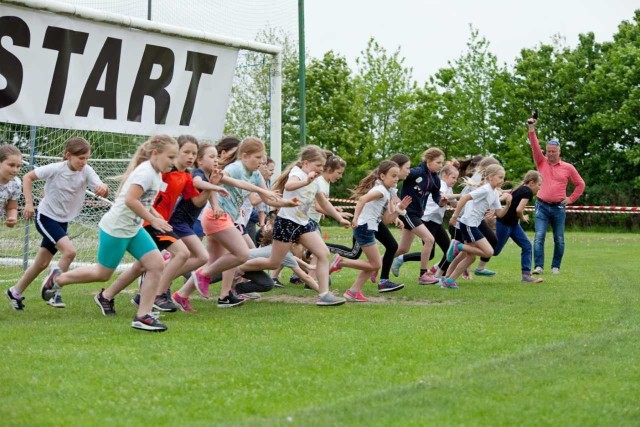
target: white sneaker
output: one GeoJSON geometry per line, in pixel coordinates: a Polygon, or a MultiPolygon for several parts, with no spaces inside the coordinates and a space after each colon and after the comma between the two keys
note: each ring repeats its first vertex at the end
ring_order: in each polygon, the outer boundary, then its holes
{"type": "Polygon", "coordinates": [[[536,266],[532,272],[532,274],[543,274],[544,272],[543,268],[539,266],[536,266]]]}
{"type": "Polygon", "coordinates": [[[552,273],[555,274],[560,274],[560,269],[556,267],[553,267],[552,269],[552,273]]]}

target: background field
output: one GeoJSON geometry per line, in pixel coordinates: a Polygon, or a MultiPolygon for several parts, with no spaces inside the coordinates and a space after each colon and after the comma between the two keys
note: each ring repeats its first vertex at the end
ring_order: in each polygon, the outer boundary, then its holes
{"type": "MultiPolygon", "coordinates": [[[[38,298],[39,281],[27,291],[26,312],[14,312],[6,300],[0,307],[0,348],[4,359],[0,367],[1,425],[444,425],[640,425],[640,292],[638,286],[640,250],[637,234],[568,233],[567,250],[561,276],[544,275],[544,284],[530,286],[519,283],[519,254],[513,242],[490,265],[498,276],[461,282],[460,292],[417,286],[418,263],[405,263],[401,276],[405,290],[379,298],[369,283],[364,293],[376,297],[373,303],[332,308],[316,308],[312,295],[293,284],[237,309],[222,310],[202,299],[193,300],[197,314],[174,313],[162,317],[170,329],[164,334],[142,333],[129,327],[135,309],[129,302],[132,293],[122,294],[116,301],[117,317],[105,319],[91,300],[99,285],[80,285],[63,290],[67,309],[51,309],[38,298]]],[[[356,274],[345,270],[333,276],[334,286],[344,292],[356,274]]],[[[349,241],[347,231],[326,227],[331,240],[349,241]]]]}

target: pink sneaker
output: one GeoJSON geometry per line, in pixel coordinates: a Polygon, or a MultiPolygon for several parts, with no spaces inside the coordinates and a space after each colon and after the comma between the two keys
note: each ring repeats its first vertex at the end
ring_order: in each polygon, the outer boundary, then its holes
{"type": "Polygon", "coordinates": [[[171,254],[169,251],[163,250],[165,251],[162,251],[163,260],[165,261],[169,261],[170,260],[172,255],[171,254]]]}
{"type": "Polygon", "coordinates": [[[372,283],[377,283],[378,270],[376,270],[371,274],[370,279],[372,283]]]}
{"type": "Polygon", "coordinates": [[[201,273],[199,269],[192,272],[192,276],[196,290],[205,298],[208,299],[210,296],[209,289],[211,278],[201,273]]]}
{"type": "Polygon", "coordinates": [[[419,281],[418,284],[421,285],[431,285],[439,283],[439,279],[438,279],[431,275],[427,272],[425,272],[419,277],[419,281]]]}
{"type": "Polygon", "coordinates": [[[341,262],[343,258],[339,255],[336,254],[332,261],[331,262],[329,268],[329,274],[331,274],[342,269],[340,265],[341,262]]]}
{"type": "Polygon", "coordinates": [[[354,293],[349,289],[342,295],[349,301],[356,302],[368,302],[368,299],[363,295],[361,291],[354,293]]]}
{"type": "Polygon", "coordinates": [[[435,265],[431,267],[428,272],[431,275],[435,275],[437,272],[437,266],[435,265]]]}
{"type": "Polygon", "coordinates": [[[190,305],[190,301],[188,297],[181,297],[177,291],[172,294],[172,298],[173,300],[178,306],[181,310],[181,311],[193,313],[197,311],[190,305]]]}

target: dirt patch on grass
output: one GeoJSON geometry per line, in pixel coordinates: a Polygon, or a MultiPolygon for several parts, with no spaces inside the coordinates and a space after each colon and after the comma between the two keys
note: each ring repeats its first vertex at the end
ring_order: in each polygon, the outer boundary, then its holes
{"type": "MultiPolygon", "coordinates": [[[[395,298],[383,297],[368,297],[369,300],[367,304],[392,304],[399,305],[420,306],[443,305],[451,305],[460,303],[462,301],[454,300],[439,301],[433,300],[411,300],[403,298],[395,298]]],[[[256,302],[272,302],[279,303],[302,304],[315,304],[316,300],[316,296],[297,296],[280,294],[282,295],[276,295],[264,296],[256,302]]]]}

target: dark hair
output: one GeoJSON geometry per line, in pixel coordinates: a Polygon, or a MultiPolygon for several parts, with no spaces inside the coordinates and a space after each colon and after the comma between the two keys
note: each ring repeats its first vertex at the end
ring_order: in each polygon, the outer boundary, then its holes
{"type": "Polygon", "coordinates": [[[332,172],[338,169],[345,168],[347,163],[340,156],[334,155],[331,151],[325,150],[325,154],[326,160],[324,168],[324,172],[332,172]]]}
{"type": "Polygon", "coordinates": [[[478,156],[472,156],[462,160],[458,160],[459,166],[458,168],[461,176],[472,176],[475,168],[485,157],[477,155],[478,156]]]}
{"type": "Polygon", "coordinates": [[[78,156],[89,153],[91,151],[91,147],[89,143],[85,139],[81,137],[71,137],[65,142],[65,146],[63,156],[66,160],[67,156],[67,153],[74,156],[78,156]]]}
{"type": "Polygon", "coordinates": [[[405,164],[409,162],[410,162],[410,158],[404,154],[400,153],[394,155],[388,160],[395,162],[400,168],[405,164]]]}
{"type": "MultiPolygon", "coordinates": [[[[234,136],[228,136],[223,138],[216,144],[216,148],[219,156],[222,156],[222,152],[228,152],[234,149],[237,149],[240,143],[240,140],[234,136]]],[[[226,153],[224,157],[220,157],[219,166],[222,169],[227,165],[235,161],[237,157],[237,150],[235,150],[231,155],[227,154],[226,153]]]]}
{"type": "Polygon", "coordinates": [[[354,189],[350,190],[352,198],[356,199],[362,196],[368,192],[374,185],[376,180],[380,178],[380,175],[388,173],[391,168],[395,167],[399,167],[397,163],[393,161],[389,160],[383,160],[377,168],[372,171],[365,177],[364,177],[354,189]]]}

